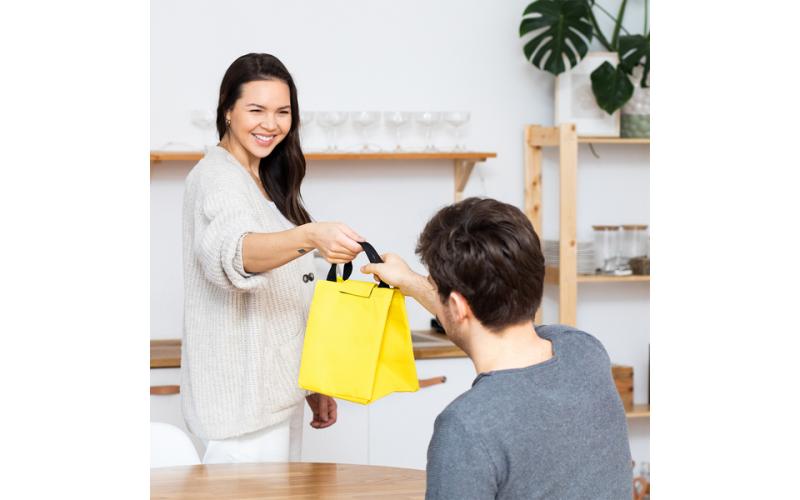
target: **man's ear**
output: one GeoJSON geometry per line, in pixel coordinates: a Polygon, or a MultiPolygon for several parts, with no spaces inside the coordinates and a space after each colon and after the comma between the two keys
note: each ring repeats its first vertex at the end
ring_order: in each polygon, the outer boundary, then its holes
{"type": "Polygon", "coordinates": [[[452,318],[458,322],[464,321],[474,316],[467,300],[457,291],[452,291],[448,298],[448,304],[452,318]]]}

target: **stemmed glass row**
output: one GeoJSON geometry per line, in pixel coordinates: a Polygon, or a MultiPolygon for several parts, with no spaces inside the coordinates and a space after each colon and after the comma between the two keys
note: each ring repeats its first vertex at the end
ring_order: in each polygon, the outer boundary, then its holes
{"type": "Polygon", "coordinates": [[[361,152],[369,152],[380,151],[379,147],[369,142],[369,129],[378,122],[382,116],[384,123],[391,129],[395,144],[394,151],[399,152],[408,151],[402,146],[400,138],[402,128],[413,120],[423,128],[425,137],[424,151],[438,151],[433,142],[433,128],[442,121],[453,127],[456,133],[456,144],[453,150],[464,151],[465,147],[462,142],[462,127],[469,121],[470,113],[465,111],[437,112],[428,111],[418,112],[394,111],[379,112],[375,111],[361,111],[348,113],[340,111],[326,111],[320,112],[302,111],[301,116],[301,123],[307,125],[314,120],[325,130],[328,141],[327,151],[331,152],[338,151],[337,140],[338,131],[349,118],[360,137],[361,143],[361,152]]]}

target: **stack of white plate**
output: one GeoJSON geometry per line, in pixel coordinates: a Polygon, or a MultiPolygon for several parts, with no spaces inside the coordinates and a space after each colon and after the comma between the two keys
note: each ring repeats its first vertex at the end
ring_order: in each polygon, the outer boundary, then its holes
{"type": "MultiPolygon", "coordinates": [[[[593,242],[578,242],[577,255],[577,270],[578,274],[595,274],[595,255],[593,242]]],[[[545,263],[547,267],[559,267],[559,240],[545,240],[543,251],[545,259],[545,263]]]]}

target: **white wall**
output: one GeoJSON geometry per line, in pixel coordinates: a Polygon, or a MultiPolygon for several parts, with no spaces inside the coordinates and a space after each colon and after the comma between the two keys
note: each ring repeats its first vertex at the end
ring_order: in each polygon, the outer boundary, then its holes
{"type": "MultiPolygon", "coordinates": [[[[189,121],[192,110],[214,109],[220,80],[229,63],[246,52],[269,52],[279,57],[292,73],[298,88],[301,110],[470,110],[473,117],[466,130],[468,149],[497,152],[498,157],[476,168],[464,194],[488,196],[523,207],[523,129],[526,124],[553,124],[553,78],[525,61],[517,32],[527,0],[492,2],[474,0],[334,1],[283,2],[259,0],[226,3],[183,0],[151,3],[151,148],[202,146],[205,135],[189,121]]],[[[440,207],[452,202],[453,185],[452,163],[427,162],[310,162],[303,192],[309,210],[317,220],[339,220],[352,226],[383,252],[396,252],[423,270],[412,250],[424,222],[440,207]]],[[[582,145],[580,150],[578,218],[580,240],[591,238],[591,224],[649,223],[649,154],[646,146],[627,147],[598,145],[599,161],[582,145]]],[[[182,181],[191,163],[161,163],[151,168],[151,338],[175,338],[181,335],[182,295],[180,241],[182,181]]],[[[649,286],[645,284],[583,284],[579,294],[578,325],[603,341],[614,362],[635,366],[635,402],[648,401],[649,286]]],[[[544,168],[544,239],[558,238],[556,155],[548,151],[544,168]]],[[[636,461],[649,459],[648,422],[631,423],[632,452],[636,461]]],[[[631,0],[626,25],[632,31],[642,29],[642,0],[631,0]]],[[[430,316],[413,301],[407,301],[412,328],[424,328],[430,316]]],[[[555,289],[546,287],[543,316],[547,323],[556,319],[555,289]]],[[[314,123],[304,133],[309,149],[324,144],[324,137],[314,123]]],[[[411,126],[404,135],[409,144],[421,144],[422,136],[411,126]]],[[[437,144],[447,148],[453,141],[444,129],[437,144]]],[[[382,129],[374,137],[388,146],[392,142],[382,129]]],[[[351,129],[342,142],[353,146],[357,139],[351,129]]],[[[603,5],[615,13],[619,1],[604,1],[603,5]]]]}

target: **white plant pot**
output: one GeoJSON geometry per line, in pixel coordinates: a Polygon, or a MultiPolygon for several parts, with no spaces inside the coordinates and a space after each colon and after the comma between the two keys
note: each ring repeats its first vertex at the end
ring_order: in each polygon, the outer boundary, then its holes
{"type": "Polygon", "coordinates": [[[621,119],[620,136],[625,137],[650,138],[650,78],[648,74],[648,88],[641,88],[642,66],[637,66],[634,70],[631,79],[634,86],[634,92],[632,97],[623,107],[621,111],[621,119]]]}

